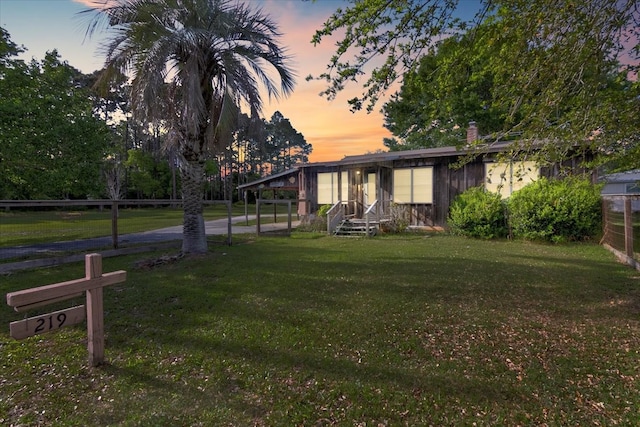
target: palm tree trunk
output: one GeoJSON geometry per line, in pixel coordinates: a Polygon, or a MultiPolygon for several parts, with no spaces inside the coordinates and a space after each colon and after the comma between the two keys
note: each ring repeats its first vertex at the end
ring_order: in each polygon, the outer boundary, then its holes
{"type": "Polygon", "coordinates": [[[182,253],[206,253],[208,249],[203,214],[204,170],[204,164],[198,161],[184,161],[181,168],[182,184],[182,194],[184,215],[183,220],[183,234],[182,253]]]}

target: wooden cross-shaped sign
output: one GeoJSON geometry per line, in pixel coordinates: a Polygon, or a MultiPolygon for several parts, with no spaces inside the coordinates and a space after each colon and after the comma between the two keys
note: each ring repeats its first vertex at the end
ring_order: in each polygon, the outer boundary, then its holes
{"type": "Polygon", "coordinates": [[[118,271],[110,273],[102,274],[102,258],[100,254],[87,254],[85,258],[85,278],[38,287],[6,294],[7,304],[19,312],[25,312],[35,308],[42,307],[57,302],[81,296],[86,291],[86,310],[84,305],[74,307],[10,323],[10,335],[17,340],[38,334],[55,330],[61,327],[77,324],[87,319],[89,363],[94,367],[104,362],[104,346],[103,287],[126,281],[126,271],[118,271]]]}

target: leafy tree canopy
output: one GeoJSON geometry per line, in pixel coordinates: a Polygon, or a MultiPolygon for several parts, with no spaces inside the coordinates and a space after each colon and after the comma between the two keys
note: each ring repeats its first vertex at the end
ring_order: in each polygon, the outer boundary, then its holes
{"type": "Polygon", "coordinates": [[[139,198],[146,197],[156,199],[165,198],[169,197],[171,174],[170,168],[167,162],[157,161],[151,153],[133,149],[128,151],[128,157],[125,163],[129,176],[129,189],[136,192],[139,198]]]}
{"type": "MultiPolygon", "coordinates": [[[[494,86],[494,73],[486,65],[496,50],[478,46],[469,33],[458,36],[453,36],[438,43],[421,59],[418,68],[405,73],[402,86],[383,107],[385,118],[385,127],[401,140],[386,140],[384,144],[392,150],[457,145],[464,140],[467,122],[472,118],[485,133],[499,132],[504,126],[506,111],[492,102],[494,86]],[[462,61],[465,66],[461,66],[461,72],[456,74],[443,73],[449,64],[462,61]],[[473,49],[474,54],[470,62],[460,56],[466,48],[473,49]]],[[[483,29],[487,29],[489,24],[484,24],[483,29]]]]}
{"type": "Polygon", "coordinates": [[[39,199],[76,198],[100,195],[104,189],[100,174],[100,167],[104,157],[108,134],[108,127],[93,115],[93,106],[89,89],[83,85],[83,75],[77,70],[61,60],[56,50],[48,52],[42,61],[33,60],[29,63],[13,58],[23,50],[11,41],[8,32],[0,28],[0,174],[3,178],[0,182],[0,199],[39,199]]]}
{"type": "MultiPolygon", "coordinates": [[[[543,142],[543,152],[548,160],[562,159],[579,144],[583,148],[597,149],[601,152],[621,154],[638,143],[637,117],[640,110],[640,89],[636,78],[640,61],[640,11],[636,0],[605,1],[595,0],[481,0],[475,17],[466,21],[455,17],[469,4],[453,0],[352,0],[348,7],[337,10],[316,33],[311,42],[317,44],[335,33],[341,34],[335,54],[329,62],[326,72],[316,77],[327,81],[326,97],[333,98],[348,84],[364,79],[362,95],[348,101],[352,109],[373,109],[381,96],[408,71],[419,72],[421,58],[431,52],[438,41],[453,36],[466,38],[467,42],[458,44],[456,54],[437,64],[438,85],[451,82],[460,75],[475,84],[490,76],[491,94],[486,105],[498,113],[502,125],[493,135],[496,141],[516,131],[525,140],[543,142]]],[[[478,118],[468,117],[467,122],[478,118]]]]}

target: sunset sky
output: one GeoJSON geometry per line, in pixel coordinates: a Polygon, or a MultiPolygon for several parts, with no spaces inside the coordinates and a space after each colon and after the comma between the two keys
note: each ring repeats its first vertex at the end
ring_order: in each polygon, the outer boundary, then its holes
{"type": "MultiPolygon", "coordinates": [[[[296,0],[247,0],[248,3],[262,4],[264,9],[278,24],[282,35],[281,44],[287,47],[292,57],[292,64],[298,77],[295,91],[289,98],[278,101],[265,102],[264,115],[267,119],[277,110],[282,113],[313,147],[311,162],[339,160],[347,155],[356,155],[383,149],[382,138],[392,135],[383,127],[383,116],[378,112],[380,104],[373,113],[359,112],[354,114],[350,112],[346,100],[360,93],[360,88],[355,86],[349,87],[334,101],[330,102],[318,95],[326,86],[321,82],[304,80],[308,74],[317,75],[324,71],[327,62],[333,52],[334,44],[326,41],[316,48],[310,42],[313,34],[336,8],[344,4],[343,0],[319,0],[315,2],[296,0]]],[[[78,12],[87,8],[91,0],[0,0],[0,25],[8,31],[13,42],[27,48],[24,59],[42,59],[46,51],[57,49],[63,60],[87,74],[102,67],[104,57],[100,56],[98,46],[103,37],[100,33],[90,40],[83,40],[87,22],[85,18],[78,16],[78,12]]]]}

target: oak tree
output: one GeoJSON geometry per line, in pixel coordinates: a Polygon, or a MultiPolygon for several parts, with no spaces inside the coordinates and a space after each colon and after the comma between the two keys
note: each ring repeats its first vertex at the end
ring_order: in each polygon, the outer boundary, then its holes
{"type": "Polygon", "coordinates": [[[637,79],[638,65],[640,61],[640,7],[637,0],[604,1],[600,0],[480,0],[473,16],[464,17],[470,3],[453,0],[357,0],[331,15],[313,37],[312,42],[318,44],[337,33],[339,38],[334,56],[330,59],[325,72],[316,77],[327,81],[325,96],[332,99],[349,83],[362,83],[362,94],[348,101],[353,111],[366,107],[370,112],[386,92],[409,71],[417,71],[422,57],[441,39],[464,34],[473,42],[461,47],[456,60],[440,64],[439,75],[463,75],[483,48],[488,54],[482,69],[492,74],[491,107],[504,112],[504,125],[491,136],[491,141],[499,141],[517,131],[521,140],[534,144],[546,160],[558,160],[584,149],[592,152],[621,155],[639,142],[637,121],[640,108],[640,90],[637,79]]]}
{"type": "Polygon", "coordinates": [[[85,83],[85,76],[60,58],[55,50],[48,52],[42,61],[34,60],[27,63],[15,57],[24,49],[11,41],[8,32],[0,28],[0,174],[3,178],[0,182],[0,199],[50,199],[95,197],[103,194],[104,186],[100,173],[109,134],[107,125],[94,115],[91,93],[85,83]]]}

